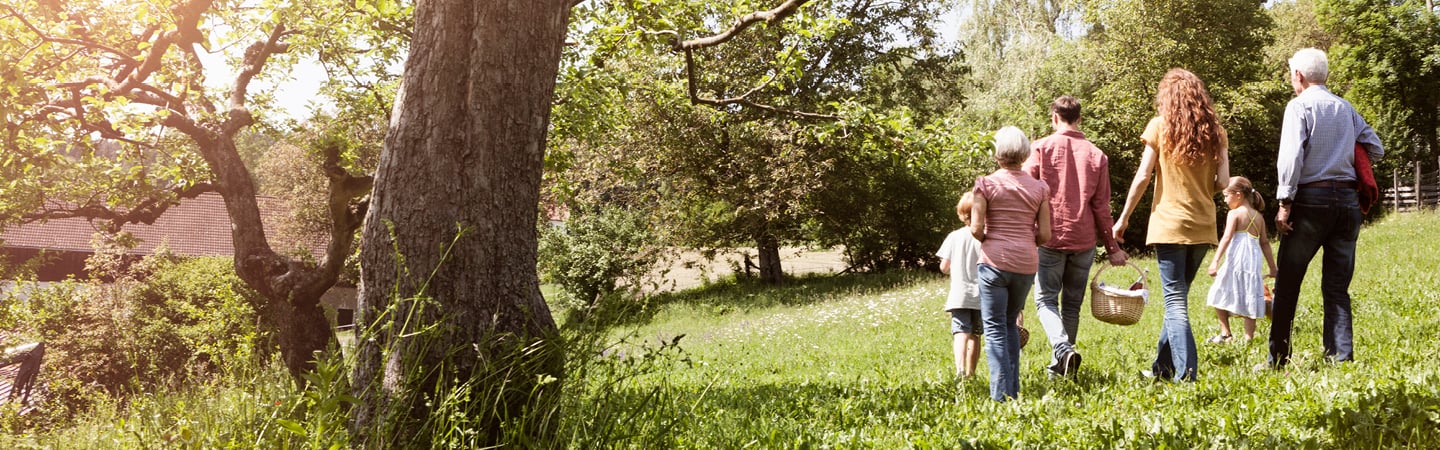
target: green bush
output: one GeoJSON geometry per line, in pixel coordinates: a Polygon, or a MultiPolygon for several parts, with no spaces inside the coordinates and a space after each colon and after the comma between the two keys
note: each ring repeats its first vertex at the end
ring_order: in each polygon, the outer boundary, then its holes
{"type": "Polygon", "coordinates": [[[47,352],[39,380],[41,387],[39,414],[30,416],[28,426],[63,420],[105,401],[123,401],[131,395],[176,389],[188,383],[212,381],[225,374],[242,374],[267,354],[272,342],[257,319],[262,301],[258,294],[244,287],[227,258],[204,258],[183,260],[167,256],[154,256],[137,262],[111,283],[67,281],[32,290],[25,300],[13,302],[11,310],[18,335],[47,343],[47,352]]]}
{"type": "Polygon", "coordinates": [[[539,269],[547,282],[561,286],[560,305],[568,310],[567,323],[581,323],[603,311],[614,312],[639,305],[624,300],[638,298],[650,275],[663,257],[665,251],[659,244],[659,239],[649,226],[646,216],[635,211],[613,207],[602,207],[596,212],[575,215],[561,227],[543,229],[539,242],[539,269]]]}
{"type": "Polygon", "coordinates": [[[153,364],[158,373],[206,377],[244,370],[267,356],[271,341],[261,322],[265,301],[258,293],[248,288],[234,271],[231,258],[210,257],[184,260],[165,260],[128,296],[138,307],[137,324],[148,332],[148,343],[141,347],[158,354],[153,364]]]}

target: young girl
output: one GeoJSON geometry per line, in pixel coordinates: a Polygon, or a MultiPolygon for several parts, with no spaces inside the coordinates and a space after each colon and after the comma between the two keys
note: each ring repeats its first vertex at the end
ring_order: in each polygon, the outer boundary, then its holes
{"type": "Polygon", "coordinates": [[[1247,178],[1233,176],[1224,191],[1225,199],[1230,209],[1226,221],[1226,228],[1219,245],[1219,250],[1207,271],[1215,280],[1209,292],[1208,304],[1215,308],[1220,324],[1220,333],[1207,341],[1216,344],[1228,342],[1233,338],[1228,321],[1231,315],[1243,316],[1246,340],[1253,339],[1256,319],[1265,315],[1264,278],[1276,276],[1276,268],[1264,221],[1259,210],[1264,208],[1264,201],[1247,178]],[[1269,271],[1260,263],[1262,254],[1269,271]]]}

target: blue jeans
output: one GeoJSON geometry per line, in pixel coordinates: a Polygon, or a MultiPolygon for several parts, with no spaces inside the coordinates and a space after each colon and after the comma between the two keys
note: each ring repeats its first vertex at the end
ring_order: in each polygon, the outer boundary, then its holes
{"type": "Polygon", "coordinates": [[[1170,378],[1176,381],[1195,381],[1198,370],[1198,358],[1195,341],[1188,316],[1188,297],[1189,289],[1210,247],[1208,244],[1156,244],[1156,249],[1165,311],[1157,349],[1157,356],[1151,368],[1156,377],[1170,378]]]}
{"type": "Polygon", "coordinates": [[[1037,315],[1052,348],[1051,372],[1061,373],[1059,365],[1061,357],[1074,350],[1088,276],[1092,265],[1095,252],[1094,247],[1084,251],[1067,251],[1038,247],[1039,266],[1036,276],[1037,291],[1035,297],[1037,315]]]}
{"type": "Polygon", "coordinates": [[[1024,306],[1024,301],[1034,280],[1034,274],[1020,274],[1001,270],[983,263],[978,265],[978,276],[985,349],[990,373],[990,391],[992,399],[1003,402],[1018,396],[1020,345],[1019,329],[1016,321],[1024,306]]]}
{"type": "Polygon", "coordinates": [[[1357,190],[1344,188],[1302,188],[1297,191],[1289,217],[1293,230],[1281,237],[1277,258],[1278,273],[1275,283],[1272,327],[1269,342],[1269,363],[1274,367],[1286,365],[1291,355],[1291,335],[1300,290],[1310,262],[1319,249],[1323,248],[1321,288],[1324,308],[1323,331],[1323,346],[1326,357],[1335,361],[1350,361],[1353,357],[1352,303],[1348,291],[1354,271],[1357,239],[1362,218],[1359,208],[1357,190]]]}

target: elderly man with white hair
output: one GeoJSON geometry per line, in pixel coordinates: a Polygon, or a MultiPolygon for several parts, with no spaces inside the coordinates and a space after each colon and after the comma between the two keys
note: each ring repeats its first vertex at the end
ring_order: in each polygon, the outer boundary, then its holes
{"type": "Polygon", "coordinates": [[[1275,219],[1281,238],[1278,254],[1278,272],[1274,293],[1273,321],[1269,341],[1268,367],[1278,369],[1288,363],[1291,355],[1291,335],[1300,289],[1309,264],[1318,251],[1323,248],[1321,288],[1324,308],[1323,343],[1325,358],[1335,362],[1351,361],[1353,357],[1352,304],[1348,291],[1355,267],[1356,243],[1362,218],[1359,206],[1355,160],[1355,144],[1362,145],[1372,160],[1383,156],[1383,147],[1375,132],[1348,102],[1327,90],[1328,64],[1325,53],[1308,47],[1299,51],[1289,60],[1290,78],[1296,97],[1289,102],[1285,111],[1277,161],[1279,210],[1275,219]]]}
{"type": "Polygon", "coordinates": [[[1020,343],[1019,327],[1016,321],[1024,306],[1024,301],[1033,283],[1038,267],[1037,247],[1049,241],[1052,235],[1048,185],[1021,170],[1031,151],[1029,140],[1022,131],[1014,127],[1006,127],[996,131],[994,157],[1000,168],[992,173],[977,179],[973,190],[974,204],[971,210],[971,232],[981,244],[981,254],[977,269],[985,349],[990,370],[990,393],[993,400],[1003,402],[1018,396],[1020,343]]]}

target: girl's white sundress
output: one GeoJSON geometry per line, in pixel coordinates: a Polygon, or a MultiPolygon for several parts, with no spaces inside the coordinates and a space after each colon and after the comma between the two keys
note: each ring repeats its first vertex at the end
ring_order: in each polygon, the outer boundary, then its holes
{"type": "MultiPolygon", "coordinates": [[[[1266,263],[1258,238],[1248,233],[1251,226],[1247,225],[1244,230],[1235,234],[1230,241],[1227,251],[1208,294],[1208,304],[1213,307],[1226,310],[1236,315],[1253,318],[1265,318],[1264,276],[1266,272],[1266,263]]],[[[1258,214],[1252,214],[1252,224],[1258,214]]]]}

